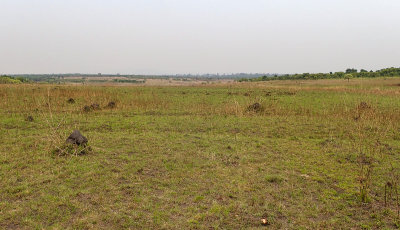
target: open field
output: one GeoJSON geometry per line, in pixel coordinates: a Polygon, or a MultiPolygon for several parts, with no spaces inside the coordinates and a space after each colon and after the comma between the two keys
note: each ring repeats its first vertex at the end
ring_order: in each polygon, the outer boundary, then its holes
{"type": "Polygon", "coordinates": [[[400,78],[372,79],[298,81],[282,81],[214,84],[193,86],[64,86],[39,84],[0,85],[0,229],[66,229],[255,229],[262,228],[261,219],[266,218],[269,229],[391,229],[400,226],[398,197],[400,170],[400,78]],[[88,138],[92,151],[85,155],[59,156],[52,151],[61,145],[74,129],[78,129],[88,138]],[[98,103],[102,109],[85,112],[83,106],[98,103]],[[115,108],[106,107],[111,100],[117,104],[115,108]],[[73,98],[76,103],[68,103],[68,98],[73,98]]]}

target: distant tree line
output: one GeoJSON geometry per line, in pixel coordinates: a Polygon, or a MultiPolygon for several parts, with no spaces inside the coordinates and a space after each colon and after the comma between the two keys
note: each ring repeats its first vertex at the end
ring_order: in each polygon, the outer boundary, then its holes
{"type": "Polygon", "coordinates": [[[89,79],[93,77],[97,78],[100,76],[103,78],[112,78],[116,77],[120,78],[137,79],[137,80],[144,79],[171,79],[169,78],[178,79],[183,79],[204,80],[227,79],[257,78],[263,76],[273,76],[276,74],[262,73],[243,73],[221,74],[187,74],[165,75],[133,75],[111,74],[90,74],[72,73],[67,74],[24,74],[12,75],[12,77],[23,77],[35,82],[39,82],[56,83],[66,81],[72,77],[77,78],[85,78],[89,79]]]}
{"type": "Polygon", "coordinates": [[[145,81],[143,80],[127,79],[113,79],[114,82],[121,83],[145,83],[145,81]]]}
{"type": "Polygon", "coordinates": [[[239,79],[239,82],[254,81],[259,81],[282,80],[305,80],[328,79],[345,79],[349,80],[352,78],[366,78],[387,77],[391,77],[400,76],[400,68],[390,67],[392,68],[387,68],[375,71],[368,71],[362,68],[359,72],[357,69],[350,68],[345,71],[346,72],[314,73],[290,74],[269,76],[264,76],[256,78],[245,78],[239,79]]]}

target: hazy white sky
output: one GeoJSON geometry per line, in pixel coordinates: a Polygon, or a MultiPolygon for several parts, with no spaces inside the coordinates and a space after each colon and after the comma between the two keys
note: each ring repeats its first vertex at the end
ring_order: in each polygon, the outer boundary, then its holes
{"type": "Polygon", "coordinates": [[[0,0],[0,73],[99,73],[146,74],[260,72],[281,73],[341,71],[348,67],[372,69],[376,69],[400,65],[400,0],[111,0],[0,0]]]}

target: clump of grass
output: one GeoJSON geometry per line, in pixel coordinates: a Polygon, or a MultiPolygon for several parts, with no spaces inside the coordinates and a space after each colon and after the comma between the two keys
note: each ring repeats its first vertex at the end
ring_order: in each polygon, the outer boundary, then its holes
{"type": "Polygon", "coordinates": [[[361,102],[357,105],[355,110],[355,114],[353,117],[353,118],[355,121],[359,121],[362,118],[367,119],[376,116],[375,112],[372,106],[366,102],[362,101],[364,102],[361,102]]]}
{"type": "Polygon", "coordinates": [[[266,176],[265,177],[265,181],[269,183],[278,183],[276,184],[283,182],[284,180],[284,178],[282,176],[278,175],[268,175],[266,176]]]}
{"type": "Polygon", "coordinates": [[[369,198],[369,193],[371,185],[371,181],[373,169],[373,163],[372,159],[364,155],[361,155],[359,161],[360,172],[359,176],[360,194],[360,198],[363,203],[368,203],[370,199],[369,198]]]}
{"type": "Polygon", "coordinates": [[[291,96],[296,95],[296,91],[292,91],[280,90],[281,91],[277,91],[277,95],[284,96],[291,96]]]}
{"type": "Polygon", "coordinates": [[[398,190],[398,186],[399,176],[396,172],[397,171],[394,167],[392,163],[391,162],[390,167],[391,165],[389,174],[390,176],[389,181],[386,182],[385,186],[385,190],[384,197],[385,207],[387,207],[390,205],[390,201],[393,200],[393,194],[394,196],[395,203],[397,210],[397,221],[399,221],[400,217],[400,203],[398,190]]]}
{"type": "Polygon", "coordinates": [[[93,150],[92,149],[89,145],[77,145],[66,143],[58,147],[56,147],[52,152],[52,154],[60,156],[75,155],[75,156],[88,154],[89,153],[93,150]]]}

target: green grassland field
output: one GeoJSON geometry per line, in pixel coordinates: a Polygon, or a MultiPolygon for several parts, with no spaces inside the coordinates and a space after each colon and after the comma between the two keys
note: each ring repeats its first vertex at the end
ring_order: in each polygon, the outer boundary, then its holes
{"type": "Polygon", "coordinates": [[[35,84],[0,84],[0,229],[261,229],[391,229],[399,227],[400,137],[400,78],[374,79],[287,81],[278,81],[199,85],[195,86],[86,86],[35,84]],[[69,134],[76,128],[89,139],[90,151],[83,155],[74,154],[60,155],[54,150],[62,146],[69,134]],[[100,108],[93,110],[83,110],[85,105],[99,104],[100,108]],[[106,106],[115,101],[115,107],[106,106]]]}

